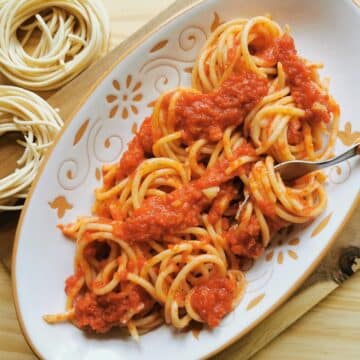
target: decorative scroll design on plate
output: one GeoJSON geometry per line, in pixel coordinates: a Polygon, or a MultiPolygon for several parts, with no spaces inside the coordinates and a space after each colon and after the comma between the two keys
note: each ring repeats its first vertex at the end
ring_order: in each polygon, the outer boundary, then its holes
{"type": "Polygon", "coordinates": [[[270,245],[266,250],[262,258],[256,261],[253,267],[246,274],[246,278],[248,285],[246,291],[247,294],[257,293],[265,287],[271,281],[276,265],[282,265],[286,259],[294,260],[292,261],[298,260],[299,256],[296,249],[300,242],[299,237],[293,234],[293,228],[290,227],[285,229],[275,236],[270,245]]]}
{"type": "Polygon", "coordinates": [[[138,128],[138,124],[135,122],[134,122],[131,128],[131,130],[132,134],[136,135],[135,134],[137,133],[138,128]]]}
{"type": "Polygon", "coordinates": [[[83,129],[82,131],[81,138],[86,136],[86,143],[74,152],[72,157],[63,160],[58,169],[57,178],[59,185],[65,190],[74,190],[83,184],[88,177],[91,165],[94,160],[103,163],[110,163],[118,159],[123,149],[123,140],[110,123],[99,119],[90,126],[91,120],[87,119],[81,126],[79,129],[83,129]]]}
{"type": "MultiPolygon", "coordinates": [[[[346,161],[330,169],[328,173],[328,177],[330,182],[334,184],[343,184],[350,176],[352,171],[350,162],[346,161]]],[[[351,122],[346,122],[343,130],[338,130],[338,137],[344,146],[351,146],[359,142],[360,142],[360,131],[353,131],[351,122]]]]}
{"type": "Polygon", "coordinates": [[[358,142],[360,142],[360,132],[356,131],[352,131],[352,125],[350,122],[346,122],[344,128],[344,130],[339,130],[338,135],[338,136],[342,143],[346,146],[350,146],[358,142]]]}
{"type": "MultiPolygon", "coordinates": [[[[258,294],[266,288],[267,284],[271,281],[274,274],[276,274],[276,268],[285,265],[287,266],[289,262],[294,262],[299,260],[299,254],[298,247],[300,243],[300,236],[296,233],[303,228],[300,226],[295,227],[289,227],[280,231],[272,240],[271,245],[266,249],[262,258],[258,259],[250,270],[246,274],[247,285],[246,294],[258,294]]],[[[311,237],[318,235],[328,224],[332,217],[333,213],[330,213],[320,222],[312,232],[311,237]]]]}
{"type": "Polygon", "coordinates": [[[326,216],[316,227],[313,231],[311,235],[311,237],[315,237],[316,236],[325,229],[331,219],[333,212],[332,212],[326,216]]]}
{"type": "Polygon", "coordinates": [[[73,143],[74,146],[77,145],[82,138],[86,131],[89,123],[90,119],[87,119],[80,127],[78,131],[76,132],[73,143]]]}
{"type": "Polygon", "coordinates": [[[346,161],[330,169],[328,177],[330,182],[334,184],[343,184],[350,176],[352,171],[350,161],[346,161]]]}
{"type": "MultiPolygon", "coordinates": [[[[153,84],[156,91],[160,94],[182,85],[184,85],[191,75],[194,62],[207,38],[207,34],[205,30],[198,26],[189,26],[180,32],[179,36],[176,40],[168,39],[163,39],[151,47],[149,51],[151,59],[144,63],[140,70],[145,82],[153,84]],[[154,53],[161,56],[151,58],[154,53]],[[168,54],[177,54],[176,58],[168,54]]],[[[212,33],[215,29],[222,24],[219,14],[214,12],[209,28],[212,33]]]]}
{"type": "Polygon", "coordinates": [[[220,17],[217,12],[214,12],[213,16],[213,20],[210,27],[211,32],[213,32],[223,23],[220,19],[220,17]]]}
{"type": "Polygon", "coordinates": [[[167,40],[161,40],[150,49],[150,53],[153,53],[158,51],[162,49],[167,45],[169,41],[167,40]]]}
{"type": "Polygon", "coordinates": [[[257,296],[249,302],[246,308],[247,311],[249,311],[254,308],[264,299],[266,294],[264,293],[261,294],[257,296]]]}
{"type": "Polygon", "coordinates": [[[149,108],[154,108],[155,105],[157,100],[153,100],[149,102],[147,106],[149,108]]]}
{"type": "Polygon", "coordinates": [[[97,181],[100,181],[101,179],[101,170],[98,168],[96,168],[95,173],[95,177],[97,181]]]}
{"type": "Polygon", "coordinates": [[[112,84],[113,88],[113,92],[106,96],[106,100],[110,107],[109,114],[109,118],[111,119],[115,118],[116,115],[120,115],[120,118],[124,120],[128,119],[130,113],[136,115],[139,113],[138,106],[139,102],[143,99],[143,95],[141,92],[142,82],[135,80],[132,75],[128,75],[123,81],[113,80],[112,84]]]}
{"type": "Polygon", "coordinates": [[[182,77],[181,63],[176,64],[175,60],[173,60],[166,58],[158,58],[145,64],[141,70],[143,75],[146,79],[146,81],[152,84],[159,95],[172,89],[179,87],[183,80],[182,77]]]}
{"type": "Polygon", "coordinates": [[[259,291],[263,289],[269,282],[272,278],[274,271],[274,262],[266,262],[264,257],[257,260],[251,269],[245,273],[247,282],[246,293],[249,294],[259,293],[259,291]]]}
{"type": "Polygon", "coordinates": [[[277,241],[276,247],[275,247],[267,252],[265,256],[265,261],[269,262],[276,258],[276,260],[277,264],[282,265],[284,261],[287,257],[293,260],[297,260],[299,256],[298,255],[295,249],[295,247],[299,245],[300,241],[301,240],[297,237],[292,237],[288,235],[284,235],[290,240],[285,240],[285,242],[281,239],[277,241]]]}
{"type": "Polygon", "coordinates": [[[267,286],[267,284],[271,281],[277,265],[283,265],[287,260],[296,261],[300,258],[296,247],[300,244],[300,238],[293,233],[294,227],[289,227],[289,228],[282,230],[282,232],[276,235],[269,247],[265,251],[263,257],[257,260],[251,269],[246,274],[247,285],[246,292],[248,294],[254,294],[258,293],[267,286]]]}
{"type": "Polygon", "coordinates": [[[65,215],[66,211],[71,210],[73,207],[73,205],[68,202],[65,196],[57,196],[53,201],[49,202],[48,203],[51,208],[57,210],[57,216],[60,220],[65,215]]]}
{"type": "Polygon", "coordinates": [[[153,84],[156,92],[160,94],[177,87],[185,83],[185,77],[189,80],[189,68],[191,68],[196,58],[207,38],[206,32],[201,28],[197,26],[189,26],[181,31],[176,40],[168,39],[161,40],[150,49],[150,59],[142,65],[139,72],[146,83],[153,84]],[[157,53],[161,56],[152,57],[151,55],[157,53]],[[178,55],[175,57],[168,55],[173,53],[178,55]],[[161,50],[167,49],[167,54],[161,50]]]}

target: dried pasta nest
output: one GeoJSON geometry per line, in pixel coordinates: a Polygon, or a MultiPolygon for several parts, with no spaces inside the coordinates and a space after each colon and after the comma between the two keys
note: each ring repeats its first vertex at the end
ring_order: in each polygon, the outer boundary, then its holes
{"type": "Polygon", "coordinates": [[[32,90],[40,91],[53,90],[61,87],[70,81],[97,59],[107,52],[109,40],[109,20],[101,0],[6,0],[0,11],[0,71],[16,85],[32,90]]]}
{"type": "Polygon", "coordinates": [[[11,86],[0,86],[0,136],[10,133],[20,133],[21,139],[16,141],[25,148],[21,157],[17,162],[17,167],[15,171],[4,178],[0,179],[0,211],[13,210],[18,210],[22,208],[22,204],[16,205],[17,201],[26,197],[30,186],[34,179],[37,173],[44,154],[52,143],[56,135],[64,123],[58,114],[47,102],[37,95],[29,91],[11,86]]]}

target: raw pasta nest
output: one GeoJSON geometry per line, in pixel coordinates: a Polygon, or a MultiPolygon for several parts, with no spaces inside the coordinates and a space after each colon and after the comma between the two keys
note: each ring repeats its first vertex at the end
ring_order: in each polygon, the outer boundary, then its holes
{"type": "Polygon", "coordinates": [[[0,136],[9,133],[20,133],[24,139],[16,141],[25,148],[21,157],[17,162],[18,167],[14,172],[5,177],[0,180],[0,211],[21,209],[22,205],[16,205],[17,200],[27,197],[28,190],[38,171],[42,159],[46,151],[52,143],[56,135],[64,123],[58,114],[47,102],[37,95],[29,91],[11,86],[0,86],[0,136]]]}
{"type": "Polygon", "coordinates": [[[24,88],[39,91],[51,90],[59,88],[69,82],[98,58],[105,54],[108,48],[109,38],[109,20],[102,2],[97,0],[7,0],[0,11],[0,57],[0,71],[15,84],[24,88]]]}

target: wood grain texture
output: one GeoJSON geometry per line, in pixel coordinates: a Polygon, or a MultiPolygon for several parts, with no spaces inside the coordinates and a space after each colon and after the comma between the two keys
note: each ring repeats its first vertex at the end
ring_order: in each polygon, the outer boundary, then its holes
{"type": "Polygon", "coordinates": [[[10,277],[2,264],[0,264],[0,359],[18,360],[23,359],[25,360],[34,358],[22,335],[16,319],[15,310],[13,305],[11,289],[10,277]]]}
{"type": "Polygon", "coordinates": [[[21,138],[16,134],[8,134],[5,136],[0,136],[0,150],[1,148],[0,155],[0,179],[7,176],[13,172],[16,168],[16,162],[21,156],[23,152],[23,149],[16,141],[21,138]]]}
{"type": "Polygon", "coordinates": [[[338,360],[341,358],[354,360],[359,359],[360,349],[360,317],[359,313],[360,305],[360,273],[358,272],[354,277],[345,282],[345,283],[293,325],[257,354],[253,359],[260,360],[266,360],[270,359],[285,360],[289,359],[291,354],[293,359],[306,360],[338,360]]]}
{"type": "MultiPolygon", "coordinates": [[[[317,270],[288,302],[237,343],[215,358],[228,360],[237,359],[245,360],[253,356],[254,359],[337,359],[341,356],[348,359],[358,359],[360,352],[360,273],[346,280],[353,256],[360,247],[360,209],[358,209],[350,223],[337,241],[333,249],[317,270]],[[331,293],[326,300],[315,306],[322,299],[331,293]],[[339,257],[341,260],[342,268],[339,267],[339,257]],[[265,347],[273,338],[277,338],[265,347]],[[344,284],[338,285],[345,280],[344,284]]],[[[35,359],[21,334],[17,323],[13,306],[9,274],[10,254],[18,214],[0,214],[0,258],[6,266],[0,265],[0,359],[35,359]]],[[[111,49],[127,38],[172,2],[171,0],[103,0],[110,13],[112,28],[111,49]]],[[[80,88],[91,88],[93,79],[102,74],[128,46],[123,43],[122,47],[118,48],[100,65],[93,66],[91,70],[93,76],[80,75],[80,82],[76,82],[51,98],[52,104],[60,108],[63,118],[70,118],[74,110],[72,99],[75,92],[80,88]]],[[[16,159],[19,155],[19,148],[6,141],[0,144],[0,177],[12,170],[16,159]],[[10,148],[6,152],[8,156],[2,156],[4,146],[10,148]]],[[[172,6],[174,11],[194,0],[183,0],[172,6]]],[[[161,22],[163,16],[146,26],[148,30],[157,22],[161,22]]],[[[134,35],[130,41],[135,41],[138,37],[134,35]]]]}

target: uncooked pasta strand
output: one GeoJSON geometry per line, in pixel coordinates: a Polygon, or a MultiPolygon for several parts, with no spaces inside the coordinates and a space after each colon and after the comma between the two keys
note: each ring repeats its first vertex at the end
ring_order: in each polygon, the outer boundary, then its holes
{"type": "Polygon", "coordinates": [[[109,26],[109,19],[101,0],[5,0],[0,0],[0,29],[0,72],[15,84],[24,88],[39,91],[51,90],[59,88],[69,82],[93,62],[106,53],[108,48],[110,31],[109,26]],[[41,34],[34,49],[28,51],[27,47],[37,29],[41,34]],[[19,29],[23,35],[19,39],[19,29]]]}
{"type": "Polygon", "coordinates": [[[17,169],[12,173],[0,180],[0,211],[17,210],[22,209],[22,204],[16,205],[17,201],[26,197],[29,188],[36,175],[43,157],[48,148],[52,143],[56,135],[62,127],[63,122],[55,110],[44,100],[37,95],[29,91],[19,88],[11,86],[0,86],[0,136],[10,133],[21,133],[24,139],[16,141],[20,146],[24,147],[24,151],[21,157],[17,162],[17,169]]]}

